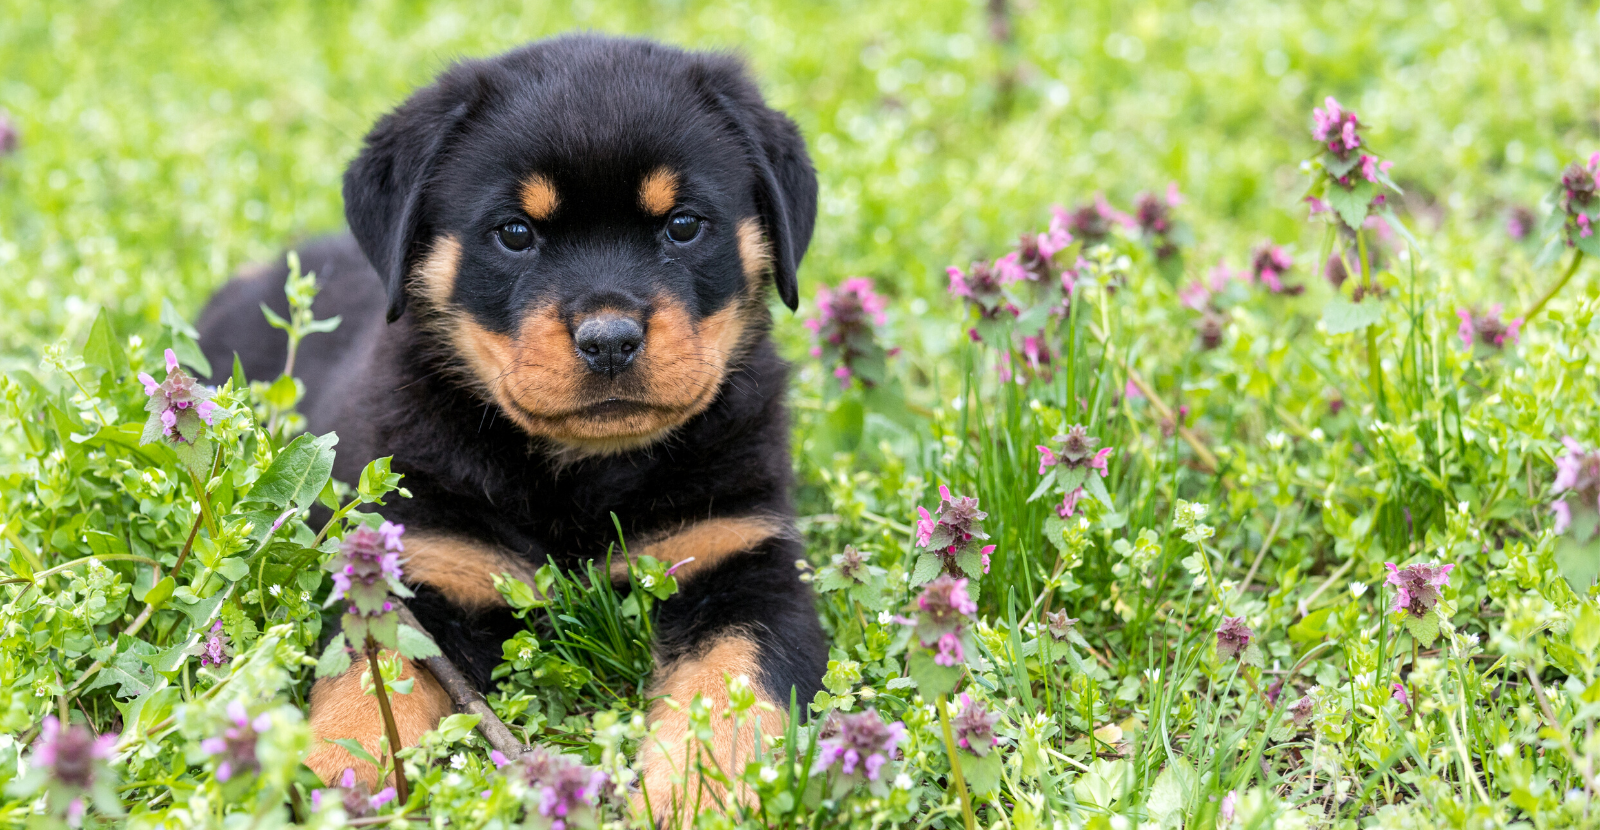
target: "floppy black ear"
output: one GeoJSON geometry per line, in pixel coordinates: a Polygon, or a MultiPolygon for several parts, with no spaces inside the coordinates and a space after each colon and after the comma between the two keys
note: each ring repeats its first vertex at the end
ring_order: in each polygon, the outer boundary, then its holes
{"type": "Polygon", "coordinates": [[[363,149],[351,163],[344,176],[343,191],[347,221],[359,245],[386,285],[388,297],[387,319],[392,322],[406,310],[406,280],[421,245],[427,241],[424,202],[435,161],[475,103],[477,95],[476,73],[471,66],[459,65],[433,84],[413,94],[405,103],[382,118],[366,136],[363,149]]]}
{"type": "Polygon", "coordinates": [[[818,188],[816,175],[797,125],[785,115],[766,106],[754,86],[743,76],[742,69],[735,64],[718,72],[716,101],[740,134],[752,158],[757,178],[756,199],[761,220],[772,247],[774,279],[780,298],[793,311],[798,305],[797,270],[808,246],[815,224],[818,188]]]}

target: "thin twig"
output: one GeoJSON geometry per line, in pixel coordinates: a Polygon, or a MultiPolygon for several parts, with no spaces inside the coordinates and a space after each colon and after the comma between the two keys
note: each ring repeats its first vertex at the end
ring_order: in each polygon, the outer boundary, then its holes
{"type": "Polygon", "coordinates": [[[1285,511],[1280,508],[1276,514],[1268,533],[1264,539],[1257,556],[1241,584],[1239,591],[1241,596],[1247,592],[1268,550],[1276,539],[1285,511]]]}
{"type": "Polygon", "coordinates": [[[1177,432],[1196,454],[1205,472],[1214,473],[1221,468],[1215,455],[1204,444],[1195,433],[1177,419],[1172,410],[1157,395],[1154,388],[1141,377],[1133,366],[1124,362],[1115,352],[1114,346],[1096,323],[1090,322],[1090,331],[1101,344],[1107,356],[1126,372],[1129,380],[1147,400],[1162,420],[1172,422],[1177,432]]]}
{"type": "Polygon", "coordinates": [[[1310,605],[1330,586],[1348,572],[1355,563],[1355,559],[1351,558],[1331,575],[1308,597],[1300,601],[1297,605],[1297,609],[1301,617],[1306,616],[1309,612],[1310,605]]]}
{"type": "Polygon", "coordinates": [[[1583,250],[1576,250],[1568,268],[1561,278],[1553,285],[1522,316],[1522,320],[1525,325],[1548,304],[1551,299],[1562,289],[1576,272],[1584,259],[1584,254],[1583,250]]]}
{"type": "Polygon", "coordinates": [[[395,787],[399,803],[404,804],[409,802],[409,786],[404,773],[403,765],[397,754],[402,747],[397,727],[387,694],[386,684],[378,660],[379,647],[374,638],[369,633],[365,643],[365,654],[374,682],[374,688],[389,741],[389,753],[393,762],[395,787]]]}
{"type": "MultiPolygon", "coordinates": [[[[449,659],[441,655],[415,660],[426,667],[448,694],[459,712],[480,716],[477,728],[489,744],[513,761],[524,752],[525,748],[493,711],[484,698],[449,659]]],[[[415,629],[431,640],[431,636],[403,602],[398,607],[400,622],[415,629]]]]}

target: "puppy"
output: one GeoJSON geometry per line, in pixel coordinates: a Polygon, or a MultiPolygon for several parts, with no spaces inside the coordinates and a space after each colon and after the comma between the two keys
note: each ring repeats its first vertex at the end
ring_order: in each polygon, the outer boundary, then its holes
{"type": "MultiPolygon", "coordinates": [[[[546,560],[568,568],[604,556],[619,520],[630,551],[677,564],[681,591],[658,608],[652,739],[639,752],[644,786],[656,816],[692,816],[728,795],[682,789],[697,759],[687,732],[687,705],[698,694],[716,711],[727,704],[726,677],[744,675],[776,712],[762,715],[762,733],[779,734],[793,693],[808,701],[819,687],[827,652],[811,595],[794,564],[804,554],[793,527],[785,395],[786,369],[770,341],[769,285],[791,310],[797,305],[796,272],[815,223],[816,177],[796,125],[768,107],[738,61],[637,40],[577,35],[536,43],[492,59],[459,62],[378,122],[344,177],[349,234],[300,248],[303,267],[318,274],[317,317],[342,316],[338,330],[306,338],[296,358],[309,430],[340,435],[335,476],[353,483],[368,460],[389,455],[414,498],[393,500],[382,515],[407,527],[405,576],[418,594],[409,605],[449,658],[484,689],[506,640],[519,628],[493,584],[497,573],[524,579],[546,560]]],[[[261,303],[285,314],[283,267],[241,275],[219,291],[201,317],[202,346],[222,374],[237,354],[248,378],[271,380],[285,365],[287,338],[264,322],[261,303]]],[[[306,762],[326,781],[353,766],[373,785],[378,773],[326,739],[355,738],[374,753],[383,727],[355,669],[343,677],[318,681],[311,693],[311,724],[320,741],[306,762]]],[[[452,708],[425,667],[408,665],[416,690],[394,702],[402,739],[411,744],[452,708]]],[[[714,716],[714,762],[726,769],[750,757],[753,730],[714,716]]],[[[626,585],[627,563],[617,562],[611,576],[626,585]]]]}

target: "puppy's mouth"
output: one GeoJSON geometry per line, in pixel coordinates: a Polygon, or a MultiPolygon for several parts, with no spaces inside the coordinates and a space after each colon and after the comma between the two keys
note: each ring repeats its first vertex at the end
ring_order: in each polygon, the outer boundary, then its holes
{"type": "Polygon", "coordinates": [[[636,400],[614,397],[585,406],[579,414],[585,417],[603,419],[620,418],[641,415],[656,408],[650,404],[636,400]]]}
{"type": "Polygon", "coordinates": [[[559,411],[537,412],[517,399],[508,397],[501,401],[531,419],[547,422],[555,422],[578,419],[601,422],[644,418],[653,414],[658,416],[670,413],[672,408],[630,398],[610,397],[559,411]]]}

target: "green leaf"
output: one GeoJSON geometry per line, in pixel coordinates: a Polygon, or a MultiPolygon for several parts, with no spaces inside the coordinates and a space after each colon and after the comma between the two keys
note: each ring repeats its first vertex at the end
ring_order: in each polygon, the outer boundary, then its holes
{"type": "Polygon", "coordinates": [[[457,743],[465,739],[479,723],[482,715],[474,714],[457,713],[448,716],[441,721],[435,730],[447,744],[457,743]]]}
{"type": "Polygon", "coordinates": [[[323,436],[301,435],[280,452],[250,490],[247,498],[252,501],[264,501],[280,508],[292,505],[302,507],[310,506],[328,481],[333,467],[334,455],[333,447],[338,441],[337,434],[331,432],[323,436]]]}
{"type": "Polygon", "coordinates": [[[1358,331],[1383,321],[1384,309],[1380,301],[1372,299],[1359,303],[1354,303],[1337,296],[1324,307],[1323,321],[1328,335],[1336,335],[1358,331]]]}
{"type": "Polygon", "coordinates": [[[913,568],[911,579],[912,586],[921,585],[931,581],[937,577],[942,570],[941,559],[938,555],[927,552],[920,554],[913,568]]]}
{"type": "Polygon", "coordinates": [[[320,678],[338,676],[344,674],[350,667],[351,661],[345,642],[345,635],[341,632],[331,640],[317,663],[316,670],[316,676],[320,678]]]}
{"type": "Polygon", "coordinates": [[[401,624],[397,631],[398,650],[402,656],[411,659],[417,659],[440,656],[442,653],[431,637],[411,626],[401,624]]]}
{"type": "Polygon", "coordinates": [[[1194,791],[1195,773],[1188,763],[1180,758],[1173,758],[1157,778],[1151,790],[1147,803],[1148,815],[1164,830],[1181,829],[1190,793],[1194,791]]]}
{"type": "Polygon", "coordinates": [[[1408,613],[1404,614],[1403,623],[1407,630],[1422,648],[1430,647],[1437,638],[1440,631],[1440,621],[1436,612],[1430,612],[1420,618],[1416,617],[1408,613]]]}
{"type": "Polygon", "coordinates": [[[107,311],[102,307],[91,328],[83,350],[83,358],[86,364],[97,367],[115,376],[123,374],[127,369],[127,358],[111,324],[107,311]]]}
{"type": "Polygon", "coordinates": [[[926,648],[914,647],[909,659],[909,675],[925,699],[931,699],[941,695],[948,695],[956,686],[964,673],[964,666],[943,666],[934,662],[934,653],[926,648]]]}
{"type": "Polygon", "coordinates": [[[145,602],[158,608],[172,596],[176,587],[176,580],[169,574],[160,580],[142,597],[145,602]]]}
{"type": "Polygon", "coordinates": [[[215,571],[230,581],[236,582],[248,576],[250,572],[249,566],[242,557],[231,557],[219,561],[215,571]]]}
{"type": "Polygon", "coordinates": [[[985,795],[994,791],[999,783],[1003,767],[1001,754],[996,746],[984,756],[980,758],[965,750],[957,750],[965,782],[974,795],[985,795]]]}
{"type": "Polygon", "coordinates": [[[358,740],[351,738],[331,739],[330,742],[343,747],[358,759],[381,768],[384,764],[367,751],[358,740]]]}
{"type": "Polygon", "coordinates": [[[1330,183],[1327,189],[1326,200],[1334,209],[1342,220],[1351,228],[1361,228],[1368,214],[1369,206],[1374,194],[1374,188],[1371,183],[1363,181],[1348,189],[1337,184],[1330,183]]]}
{"type": "Polygon", "coordinates": [[[158,654],[157,647],[147,642],[125,635],[118,635],[117,658],[101,670],[85,691],[117,684],[114,696],[120,698],[133,698],[149,692],[158,681],[158,677],[148,662],[142,658],[158,654]]]}

